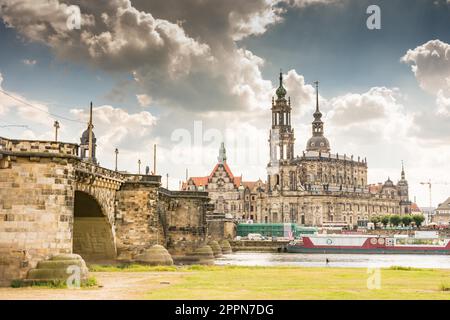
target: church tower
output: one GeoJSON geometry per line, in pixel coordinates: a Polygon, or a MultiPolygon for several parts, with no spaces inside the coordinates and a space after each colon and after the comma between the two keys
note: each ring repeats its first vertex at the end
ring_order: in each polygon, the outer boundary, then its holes
{"type": "Polygon", "coordinates": [[[294,131],[291,126],[291,108],[290,97],[287,101],[286,98],[287,91],[283,86],[283,76],[280,71],[279,82],[279,86],[276,92],[277,99],[275,101],[272,97],[272,123],[269,140],[270,146],[270,165],[274,166],[293,159],[294,157],[294,131]]]}
{"type": "Polygon", "coordinates": [[[402,162],[401,178],[398,182],[397,186],[398,192],[399,197],[400,195],[400,204],[402,213],[408,214],[411,213],[411,203],[409,200],[409,192],[408,181],[407,183],[404,167],[403,160],[402,162]]]}
{"type": "Polygon", "coordinates": [[[324,124],[322,120],[321,121],[322,114],[319,109],[319,99],[318,86],[319,82],[317,81],[313,83],[315,83],[316,87],[316,109],[313,115],[314,119],[312,123],[312,137],[307,141],[306,151],[314,151],[319,152],[326,153],[330,152],[330,145],[328,139],[324,135],[324,124]]]}
{"type": "Polygon", "coordinates": [[[279,82],[279,86],[276,92],[276,100],[272,99],[272,124],[269,137],[270,151],[270,161],[267,167],[268,177],[268,187],[269,191],[280,189],[283,183],[283,167],[289,165],[294,158],[294,130],[291,126],[291,105],[290,98],[286,99],[287,92],[283,85],[283,76],[280,71],[279,82]]]}

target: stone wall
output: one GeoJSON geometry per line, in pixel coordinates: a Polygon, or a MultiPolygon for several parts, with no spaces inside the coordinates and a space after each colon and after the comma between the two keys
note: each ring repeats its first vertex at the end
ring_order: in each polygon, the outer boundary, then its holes
{"type": "Polygon", "coordinates": [[[106,217],[75,217],[73,229],[73,253],[80,254],[86,261],[112,260],[116,258],[116,253],[114,243],[115,243],[110,224],[108,222],[106,217]]]}
{"type": "Polygon", "coordinates": [[[166,189],[160,188],[159,196],[160,208],[163,213],[164,220],[162,221],[164,228],[167,248],[172,255],[183,255],[193,251],[199,246],[205,242],[207,233],[206,218],[206,214],[212,207],[208,205],[209,200],[207,192],[186,191],[170,191],[166,189]]]}
{"type": "Polygon", "coordinates": [[[118,256],[119,259],[130,260],[144,249],[156,244],[160,244],[164,243],[164,236],[157,212],[157,208],[158,190],[160,182],[160,177],[156,176],[159,179],[149,179],[154,176],[142,177],[136,180],[134,176],[129,176],[128,181],[123,184],[121,188],[116,194],[116,240],[118,256]]]}
{"type": "Polygon", "coordinates": [[[46,157],[31,157],[25,158],[13,156],[4,156],[2,160],[3,165],[0,171],[0,245],[3,263],[0,263],[0,273],[3,279],[11,279],[23,277],[28,269],[35,266],[39,260],[43,259],[52,254],[67,253],[72,252],[72,236],[71,231],[73,220],[73,161],[69,159],[46,157]],[[17,264],[24,266],[17,269],[17,264]]]}

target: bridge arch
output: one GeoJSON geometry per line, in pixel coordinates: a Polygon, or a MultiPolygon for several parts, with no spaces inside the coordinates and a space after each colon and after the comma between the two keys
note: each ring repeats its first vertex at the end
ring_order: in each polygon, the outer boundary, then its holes
{"type": "Polygon", "coordinates": [[[95,196],[86,191],[76,190],[74,196],[73,252],[81,255],[86,261],[106,261],[115,259],[116,255],[116,250],[114,230],[107,213],[102,205],[95,196]]]}

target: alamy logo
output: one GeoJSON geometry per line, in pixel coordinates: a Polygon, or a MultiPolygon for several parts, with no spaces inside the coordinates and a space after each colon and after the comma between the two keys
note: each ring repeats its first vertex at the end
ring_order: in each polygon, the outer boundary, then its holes
{"type": "Polygon", "coordinates": [[[69,289],[80,288],[81,282],[81,268],[77,265],[72,265],[67,267],[66,273],[71,275],[67,278],[66,284],[69,289]]]}
{"type": "Polygon", "coordinates": [[[381,289],[381,273],[380,268],[373,268],[369,267],[367,270],[367,274],[369,275],[367,279],[367,287],[369,290],[380,289],[381,289]]]}
{"type": "Polygon", "coordinates": [[[377,30],[381,29],[381,10],[379,6],[377,5],[371,5],[367,8],[366,13],[371,15],[367,18],[366,24],[368,29],[371,30],[377,29],[377,30]]]}
{"type": "Polygon", "coordinates": [[[79,7],[75,5],[71,5],[66,8],[65,12],[68,16],[68,17],[66,21],[66,25],[69,30],[73,30],[75,29],[79,30],[81,27],[81,12],[79,7]]]}

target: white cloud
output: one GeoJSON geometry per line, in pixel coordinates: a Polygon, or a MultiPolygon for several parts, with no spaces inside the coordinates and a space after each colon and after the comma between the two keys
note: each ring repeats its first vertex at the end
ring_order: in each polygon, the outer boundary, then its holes
{"type": "Polygon", "coordinates": [[[41,102],[28,99],[22,96],[21,94],[5,90],[2,85],[4,78],[0,72],[0,88],[6,93],[0,93],[0,115],[5,115],[11,111],[13,111],[22,119],[28,121],[37,123],[44,124],[52,123],[52,119],[48,113],[49,109],[46,103],[41,102]]]}
{"type": "Polygon", "coordinates": [[[152,101],[151,97],[149,95],[145,94],[137,94],[136,97],[138,102],[141,107],[146,107],[150,105],[152,101]]]}
{"type": "Polygon", "coordinates": [[[36,60],[30,59],[25,59],[21,61],[26,65],[31,66],[32,66],[36,64],[37,62],[36,60]]]}
{"type": "Polygon", "coordinates": [[[120,0],[108,2],[100,7],[95,3],[91,2],[78,3],[82,15],[81,30],[71,30],[66,23],[69,17],[66,13],[67,5],[56,0],[31,1],[21,0],[2,0],[1,17],[8,26],[16,28],[26,38],[44,43],[51,47],[60,58],[81,60],[110,69],[122,69],[128,70],[137,66],[146,65],[169,73],[173,78],[188,73],[195,60],[201,62],[210,59],[208,45],[201,43],[186,35],[183,29],[176,24],[162,19],[156,19],[149,13],[136,10],[129,0],[120,0]]]}
{"type": "Polygon", "coordinates": [[[411,68],[421,88],[430,93],[435,94],[441,90],[445,95],[450,96],[450,44],[444,42],[439,40],[431,40],[413,49],[410,49],[401,59],[401,61],[411,65],[411,68]]]}
{"type": "Polygon", "coordinates": [[[349,93],[332,99],[330,100],[331,109],[329,117],[332,122],[338,125],[346,126],[351,125],[360,125],[365,126],[369,122],[382,120],[384,121],[394,115],[399,115],[402,113],[403,107],[397,103],[399,94],[398,89],[390,89],[383,87],[375,87],[362,94],[349,93]]]}
{"type": "Polygon", "coordinates": [[[442,115],[446,117],[450,117],[450,97],[448,98],[445,96],[444,95],[442,90],[440,90],[437,95],[436,103],[438,108],[437,113],[438,115],[442,115]]]}

